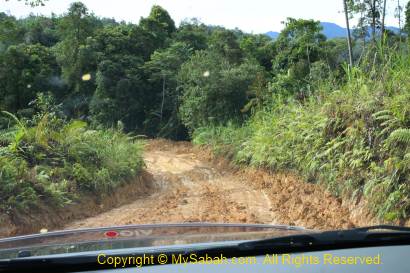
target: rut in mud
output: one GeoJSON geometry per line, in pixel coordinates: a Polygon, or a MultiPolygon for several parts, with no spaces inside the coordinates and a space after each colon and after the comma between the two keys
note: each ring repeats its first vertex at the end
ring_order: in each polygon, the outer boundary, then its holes
{"type": "Polygon", "coordinates": [[[348,228],[359,224],[340,200],[335,198],[317,185],[305,183],[291,175],[283,174],[270,174],[265,171],[249,169],[240,170],[229,167],[226,163],[222,164],[210,160],[198,149],[193,148],[190,143],[183,142],[177,143],[163,140],[149,141],[144,156],[147,166],[147,170],[153,177],[154,189],[153,194],[146,196],[135,196],[135,201],[92,217],[70,223],[63,228],[68,229],[136,224],[161,223],[207,222],[232,223],[254,223],[296,225],[308,228],[321,229],[348,228]]]}

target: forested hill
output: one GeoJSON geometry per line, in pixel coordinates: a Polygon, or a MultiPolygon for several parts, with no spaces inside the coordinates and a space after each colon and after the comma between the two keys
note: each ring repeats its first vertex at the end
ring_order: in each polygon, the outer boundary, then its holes
{"type": "MultiPolygon", "coordinates": [[[[304,81],[308,74],[307,51],[299,52],[298,47],[304,46],[302,41],[295,47],[288,46],[289,34],[307,28],[305,36],[310,37],[309,56],[310,62],[315,71],[310,77],[316,79],[329,72],[339,70],[347,51],[343,41],[327,41],[320,33],[319,22],[290,19],[280,39],[274,43],[264,35],[252,35],[219,27],[209,27],[195,20],[185,21],[177,28],[166,10],[157,5],[153,7],[150,14],[136,25],[94,16],[83,3],[78,2],[72,4],[65,14],[51,17],[35,16],[20,19],[0,13],[0,108],[29,119],[37,111],[31,103],[39,92],[48,93],[53,96],[57,104],[61,103],[63,112],[69,118],[82,119],[96,126],[115,127],[120,120],[126,130],[150,136],[160,136],[178,139],[187,138],[187,128],[192,129],[209,121],[223,122],[231,119],[242,120],[250,114],[250,106],[256,100],[257,86],[264,85],[270,74],[290,69],[294,79],[280,84],[290,86],[289,92],[304,81]],[[198,97],[200,91],[195,88],[198,81],[206,83],[207,93],[198,97]]],[[[7,119],[2,118],[0,125],[7,126],[7,119]]]]}

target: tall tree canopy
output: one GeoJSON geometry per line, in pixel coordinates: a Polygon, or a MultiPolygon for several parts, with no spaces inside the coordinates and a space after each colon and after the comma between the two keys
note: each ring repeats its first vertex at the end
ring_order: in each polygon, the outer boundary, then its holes
{"type": "Polygon", "coordinates": [[[301,71],[303,76],[309,73],[309,67],[311,63],[319,60],[322,56],[326,37],[321,32],[322,28],[319,22],[311,20],[302,20],[304,19],[297,20],[292,18],[288,18],[284,29],[280,34],[275,44],[276,50],[274,61],[274,69],[279,72],[282,71],[286,71],[290,69],[296,69],[303,68],[304,72],[301,71]]]}
{"type": "MultiPolygon", "coordinates": [[[[33,15],[20,19],[0,12],[0,108],[19,114],[34,110],[28,104],[41,92],[50,92],[68,118],[80,118],[96,126],[111,127],[121,124],[126,131],[141,134],[182,139],[187,137],[187,128],[192,131],[199,126],[243,121],[258,107],[264,105],[278,94],[303,99],[325,80],[336,82],[341,81],[345,72],[341,64],[348,60],[347,44],[341,39],[326,40],[318,21],[289,18],[285,23],[285,27],[276,40],[262,34],[251,34],[218,26],[205,25],[196,19],[185,20],[177,28],[168,11],[155,4],[146,18],[142,18],[138,24],[118,22],[113,19],[96,17],[82,2],[73,2],[65,14],[47,17],[33,15]]],[[[367,34],[369,27],[381,28],[384,0],[346,0],[350,16],[360,15],[359,22],[367,34]]],[[[358,64],[367,47],[363,38],[363,48],[354,47],[358,44],[354,38],[352,57],[358,64]]],[[[388,46],[394,47],[397,41],[389,36],[388,46]]]]}
{"type": "Polygon", "coordinates": [[[54,56],[49,48],[39,45],[29,45],[21,44],[16,46],[10,46],[4,54],[0,55],[0,107],[11,112],[17,112],[29,109],[29,103],[36,98],[37,92],[51,92],[59,89],[54,86],[53,78],[59,75],[59,70],[54,56]]]}
{"type": "Polygon", "coordinates": [[[183,91],[181,100],[180,113],[181,119],[188,128],[192,129],[211,124],[223,124],[231,120],[235,120],[240,121],[243,117],[241,111],[247,102],[247,94],[251,85],[256,78],[258,73],[262,68],[256,63],[246,62],[238,66],[231,63],[226,56],[214,51],[200,51],[195,53],[191,59],[183,65],[179,74],[178,79],[183,91]]]}
{"type": "Polygon", "coordinates": [[[150,15],[146,18],[141,19],[139,24],[141,28],[149,33],[155,42],[154,47],[157,48],[163,47],[172,34],[176,31],[175,23],[174,22],[166,10],[161,7],[157,5],[154,5],[151,10],[150,15]]]}
{"type": "Polygon", "coordinates": [[[410,2],[409,0],[406,6],[405,15],[405,31],[407,34],[409,38],[410,36],[410,2]]]}
{"type": "Polygon", "coordinates": [[[192,53],[192,49],[187,44],[180,42],[175,42],[165,49],[158,50],[153,53],[150,61],[146,62],[144,66],[147,71],[150,75],[148,79],[155,87],[156,93],[153,99],[154,103],[151,113],[151,117],[150,121],[152,125],[156,124],[157,130],[162,137],[172,137],[177,138],[181,135],[185,134],[185,131],[178,119],[178,113],[180,92],[177,83],[177,75],[175,72],[180,70],[181,65],[189,59],[192,53]]]}

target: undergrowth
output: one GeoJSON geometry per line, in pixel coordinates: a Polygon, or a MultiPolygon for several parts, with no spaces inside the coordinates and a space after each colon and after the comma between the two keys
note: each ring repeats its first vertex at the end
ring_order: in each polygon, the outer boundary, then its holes
{"type": "Polygon", "coordinates": [[[7,213],[22,212],[29,212],[42,201],[55,206],[63,206],[76,200],[85,195],[99,195],[108,194],[117,187],[135,177],[143,166],[142,153],[142,143],[116,129],[98,130],[91,130],[84,121],[75,121],[67,122],[52,112],[44,112],[36,116],[35,120],[20,120],[8,112],[2,113],[10,119],[11,127],[0,132],[0,211],[7,213]]]}
{"type": "Polygon", "coordinates": [[[283,98],[276,94],[267,107],[255,113],[251,119],[243,125],[233,125],[199,128],[193,134],[194,144],[210,145],[217,154],[229,154],[233,162],[277,170],[292,170],[303,176],[310,182],[318,182],[326,186],[334,195],[353,199],[364,196],[370,209],[383,221],[395,221],[408,219],[410,210],[410,58],[407,54],[389,54],[381,61],[385,65],[355,68],[348,72],[348,81],[336,90],[321,90],[302,102],[295,99],[283,98]]]}

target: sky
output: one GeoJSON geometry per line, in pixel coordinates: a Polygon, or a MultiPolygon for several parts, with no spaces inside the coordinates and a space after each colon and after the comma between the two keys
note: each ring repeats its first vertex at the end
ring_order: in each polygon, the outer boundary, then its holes
{"type": "MultiPolygon", "coordinates": [[[[201,0],[87,0],[81,0],[96,16],[114,18],[119,21],[138,23],[140,18],[148,16],[151,7],[156,4],[165,8],[178,25],[182,20],[195,17],[205,24],[220,25],[231,29],[237,28],[250,33],[265,33],[269,31],[279,31],[284,27],[281,23],[288,17],[318,20],[324,22],[333,22],[345,28],[342,0],[201,0]]],[[[33,8],[15,0],[0,0],[0,11],[9,13],[17,17],[24,17],[31,13],[49,15],[53,12],[57,14],[64,14],[73,0],[49,0],[44,7],[33,8]]],[[[397,25],[396,20],[391,13],[386,20],[386,25],[397,25]]]]}

